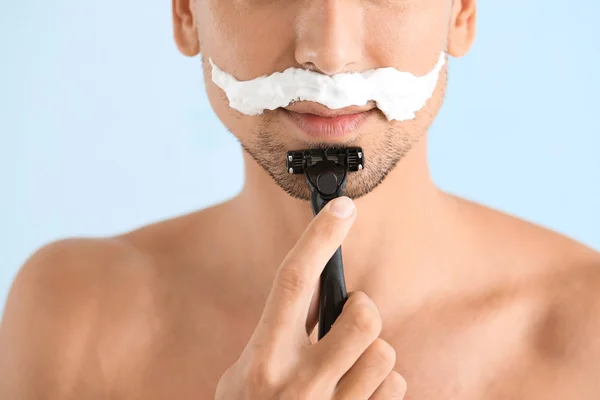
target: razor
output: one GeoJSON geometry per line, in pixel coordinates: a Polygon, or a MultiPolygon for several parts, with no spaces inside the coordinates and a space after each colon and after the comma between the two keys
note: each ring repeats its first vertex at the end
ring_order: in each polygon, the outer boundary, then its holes
{"type": "MultiPolygon", "coordinates": [[[[313,149],[297,151],[291,151],[287,153],[287,169],[290,174],[304,174],[311,193],[311,207],[315,217],[327,203],[337,197],[343,196],[346,185],[348,173],[364,170],[364,154],[361,148],[350,148],[313,149]]],[[[326,335],[335,321],[339,316],[348,297],[345,284],[341,247],[341,245],[327,263],[320,277],[319,316],[318,340],[326,335]]]]}

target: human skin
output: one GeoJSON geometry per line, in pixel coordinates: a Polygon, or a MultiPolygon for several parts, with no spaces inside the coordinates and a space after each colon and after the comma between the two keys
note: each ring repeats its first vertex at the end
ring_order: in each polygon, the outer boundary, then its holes
{"type": "MultiPolygon", "coordinates": [[[[120,399],[213,399],[220,381],[232,385],[246,383],[229,370],[247,355],[282,263],[313,218],[301,177],[286,176],[282,157],[285,151],[324,144],[307,141],[278,111],[248,117],[229,108],[223,92],[211,82],[208,57],[239,79],[250,79],[296,65],[329,74],[389,66],[420,75],[430,70],[442,49],[454,58],[467,54],[475,37],[476,0],[376,0],[370,1],[313,0],[291,1],[259,0],[173,0],[174,35],[179,50],[188,57],[202,54],[207,94],[217,116],[245,148],[245,185],[238,196],[221,204],[109,238],[63,240],[41,248],[24,264],[11,289],[0,331],[0,398],[21,399],[115,398],[120,399]]],[[[445,65],[433,97],[412,122],[389,122],[378,113],[341,144],[361,145],[369,161],[366,170],[349,180],[347,194],[355,199],[357,214],[343,245],[347,289],[373,301],[377,310],[370,323],[382,322],[377,340],[392,347],[396,356],[391,374],[407,385],[406,399],[596,399],[600,397],[600,294],[600,254],[562,235],[441,191],[431,182],[427,162],[427,130],[442,105],[448,72],[445,65]]],[[[334,235],[334,228],[324,228],[324,235],[334,235]]],[[[309,338],[315,344],[315,330],[309,338]]]]}

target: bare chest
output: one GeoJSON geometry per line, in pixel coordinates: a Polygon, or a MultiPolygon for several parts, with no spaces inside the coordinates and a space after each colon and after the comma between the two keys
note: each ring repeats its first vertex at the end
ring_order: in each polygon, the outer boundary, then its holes
{"type": "MultiPolygon", "coordinates": [[[[510,295],[495,301],[488,296],[481,300],[447,299],[434,306],[420,308],[403,316],[382,315],[384,328],[381,337],[395,347],[397,358],[396,369],[408,383],[407,400],[446,400],[567,399],[590,400],[600,398],[600,380],[597,371],[583,371],[580,357],[573,357],[570,352],[578,329],[574,319],[565,314],[549,312],[548,302],[527,295],[517,299],[510,295]]],[[[154,307],[147,314],[157,316],[155,325],[159,326],[152,335],[143,335],[147,327],[143,322],[128,330],[136,333],[128,337],[147,337],[143,345],[115,337],[110,342],[121,343],[119,351],[113,351],[114,356],[105,366],[116,398],[152,400],[170,398],[185,400],[212,399],[220,377],[239,357],[256,327],[261,311],[261,302],[244,303],[244,311],[235,312],[240,303],[224,312],[222,307],[211,307],[216,302],[191,296],[171,304],[176,306],[161,306],[158,313],[154,307]]]]}
{"type": "MultiPolygon", "coordinates": [[[[528,341],[520,331],[517,321],[512,321],[512,325],[502,328],[500,321],[483,321],[461,328],[450,324],[446,330],[439,330],[427,324],[400,326],[386,331],[382,335],[397,351],[396,370],[404,376],[409,387],[406,399],[435,400],[444,399],[487,400],[555,398],[559,386],[553,378],[557,371],[546,365],[542,365],[532,356],[528,341]],[[542,392],[549,394],[539,398],[542,392]]],[[[123,376],[128,378],[121,383],[127,398],[153,399],[176,398],[184,400],[212,399],[220,377],[242,352],[254,328],[251,324],[235,324],[230,321],[213,320],[202,326],[181,326],[149,347],[145,354],[141,354],[135,370],[123,376]]]]}

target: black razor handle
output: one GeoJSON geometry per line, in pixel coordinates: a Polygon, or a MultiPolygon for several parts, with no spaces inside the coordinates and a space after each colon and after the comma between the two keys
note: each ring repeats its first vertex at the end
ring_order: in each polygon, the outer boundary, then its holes
{"type": "Polygon", "coordinates": [[[336,251],[333,256],[327,263],[321,275],[320,282],[320,292],[319,315],[318,336],[319,340],[327,334],[335,321],[341,313],[345,303],[348,298],[344,279],[341,246],[336,251]]]}
{"type": "MultiPolygon", "coordinates": [[[[340,314],[348,297],[345,283],[341,245],[326,264],[320,276],[320,288],[318,318],[318,340],[322,339],[329,331],[331,327],[340,314]]],[[[315,217],[328,202],[321,199],[314,191],[312,206],[315,217]]]]}
{"type": "MultiPolygon", "coordinates": [[[[287,164],[288,172],[294,174],[304,174],[308,185],[311,191],[311,206],[314,216],[318,214],[329,201],[344,195],[348,173],[362,170],[364,166],[364,160],[362,148],[347,148],[333,149],[316,149],[288,152],[287,157],[287,164]]],[[[327,263],[320,277],[318,340],[322,339],[329,331],[331,327],[340,314],[348,297],[345,283],[341,247],[339,247],[327,263]]]]}

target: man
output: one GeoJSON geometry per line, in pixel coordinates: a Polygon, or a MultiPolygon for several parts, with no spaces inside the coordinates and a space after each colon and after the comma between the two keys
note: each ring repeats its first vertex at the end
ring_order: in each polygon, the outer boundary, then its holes
{"type": "Polygon", "coordinates": [[[25,263],[11,289],[0,333],[0,399],[267,399],[284,398],[339,399],[600,399],[600,255],[568,238],[440,191],[430,180],[426,159],[426,131],[443,103],[447,66],[443,67],[433,95],[412,121],[389,121],[374,107],[346,108],[343,113],[369,112],[368,119],[345,137],[311,139],[288,119],[288,113],[310,113],[330,117],[335,113],[315,102],[301,102],[251,117],[232,110],[223,91],[212,82],[209,58],[242,81],[295,66],[327,75],[391,66],[420,75],[429,70],[442,50],[454,58],[466,55],[475,37],[476,0],[284,1],[262,0],[173,0],[174,33],[179,50],[188,57],[202,54],[206,87],[214,112],[245,148],[246,183],[238,197],[217,206],[107,239],[67,239],[42,248],[25,263]],[[348,180],[347,197],[333,201],[313,222],[302,177],[285,174],[285,152],[329,143],[361,146],[369,160],[365,170],[348,180]],[[331,332],[320,341],[315,341],[315,283],[324,264],[342,241],[349,300],[331,332]]]}

